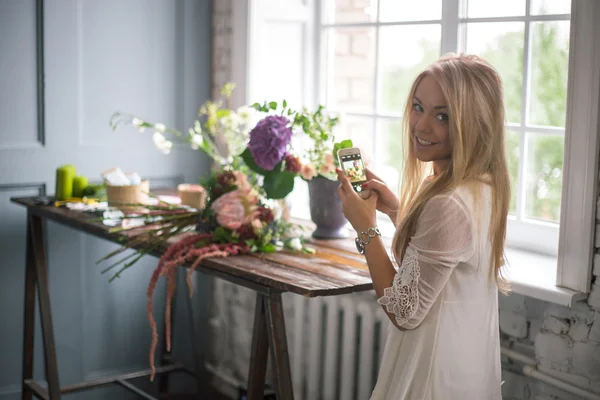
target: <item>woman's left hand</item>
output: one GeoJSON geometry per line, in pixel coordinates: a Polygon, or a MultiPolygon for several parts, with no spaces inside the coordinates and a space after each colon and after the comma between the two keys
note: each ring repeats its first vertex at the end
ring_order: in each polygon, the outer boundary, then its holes
{"type": "Polygon", "coordinates": [[[375,191],[370,191],[370,197],[366,199],[362,199],[354,190],[348,178],[341,169],[337,169],[337,173],[338,179],[341,183],[338,189],[338,194],[341,200],[344,214],[350,223],[357,232],[366,231],[368,228],[377,226],[376,216],[377,194],[375,191]]]}

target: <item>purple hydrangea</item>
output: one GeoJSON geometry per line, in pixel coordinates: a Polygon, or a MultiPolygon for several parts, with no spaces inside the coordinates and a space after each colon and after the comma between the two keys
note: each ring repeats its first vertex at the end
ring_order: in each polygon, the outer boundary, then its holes
{"type": "Polygon", "coordinates": [[[290,122],[286,117],[273,115],[261,120],[249,133],[250,138],[248,147],[253,158],[257,165],[268,171],[272,170],[283,159],[286,154],[286,148],[290,141],[292,136],[292,131],[288,126],[290,122]]]}

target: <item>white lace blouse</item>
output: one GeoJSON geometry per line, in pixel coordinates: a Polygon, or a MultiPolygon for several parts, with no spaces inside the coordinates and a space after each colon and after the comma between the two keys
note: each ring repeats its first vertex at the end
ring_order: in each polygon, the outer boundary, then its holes
{"type": "Polygon", "coordinates": [[[471,399],[492,400],[501,399],[500,390],[501,377],[497,298],[497,289],[490,265],[491,245],[488,236],[491,198],[489,186],[483,184],[477,208],[474,207],[472,191],[462,187],[449,194],[432,198],[424,208],[391,287],[384,289],[384,294],[378,301],[390,313],[394,314],[398,326],[406,330],[401,332],[391,323],[376,385],[371,400],[455,400],[471,399]]]}

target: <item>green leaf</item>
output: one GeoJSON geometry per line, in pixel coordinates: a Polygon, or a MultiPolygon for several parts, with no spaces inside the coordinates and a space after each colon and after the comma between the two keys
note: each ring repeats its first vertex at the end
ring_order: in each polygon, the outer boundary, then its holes
{"type": "Polygon", "coordinates": [[[348,139],[347,140],[343,140],[343,141],[338,144],[340,144],[340,148],[352,148],[353,146],[353,144],[352,140],[348,139]]]}
{"type": "Polygon", "coordinates": [[[293,190],[295,174],[287,171],[280,171],[276,165],[274,170],[265,175],[263,186],[268,198],[273,199],[283,199],[293,190]]]}
{"type": "Polygon", "coordinates": [[[232,240],[231,232],[229,231],[225,228],[221,226],[218,226],[213,233],[213,239],[214,241],[224,243],[231,242],[232,240]]]}
{"type": "Polygon", "coordinates": [[[287,106],[287,101],[284,99],[282,104],[283,108],[286,108],[287,106]]]}
{"type": "Polygon", "coordinates": [[[248,167],[255,172],[261,175],[266,175],[271,171],[268,171],[264,169],[257,165],[253,158],[249,148],[246,148],[242,154],[240,156],[248,167]]]}
{"type": "Polygon", "coordinates": [[[310,123],[308,119],[304,119],[302,123],[303,129],[305,132],[309,131],[310,127],[310,123]]]}
{"type": "Polygon", "coordinates": [[[337,154],[340,149],[347,148],[352,148],[353,144],[352,140],[348,139],[342,141],[338,143],[335,143],[333,148],[334,162],[335,166],[337,167],[341,166],[339,164],[339,160],[337,156],[337,154]]]}
{"type": "Polygon", "coordinates": [[[270,109],[272,110],[276,110],[277,106],[277,102],[273,101],[272,100],[269,104],[270,109]]]}
{"type": "Polygon", "coordinates": [[[267,253],[271,253],[276,251],[276,246],[270,243],[262,247],[261,251],[267,253]]]}
{"type": "Polygon", "coordinates": [[[262,111],[261,110],[262,107],[261,107],[260,103],[257,102],[253,104],[250,106],[258,111],[262,111]]]}

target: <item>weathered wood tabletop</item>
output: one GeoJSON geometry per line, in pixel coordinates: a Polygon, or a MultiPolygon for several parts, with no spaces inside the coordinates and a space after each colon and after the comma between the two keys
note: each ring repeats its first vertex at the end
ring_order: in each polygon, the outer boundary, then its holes
{"type": "MultiPolygon", "coordinates": [[[[352,236],[346,239],[328,240],[309,239],[309,244],[316,249],[316,254],[300,254],[286,251],[266,254],[245,255],[222,258],[211,258],[204,260],[198,270],[210,274],[232,281],[242,280],[284,292],[288,291],[309,297],[335,295],[370,290],[372,289],[372,283],[364,257],[357,253],[352,236]]],[[[13,202],[27,207],[30,213],[116,243],[123,237],[122,233],[110,233],[110,228],[99,221],[97,216],[91,213],[71,210],[63,207],[37,205],[33,197],[11,198],[13,202]]],[[[152,254],[159,257],[162,253],[163,249],[152,254]]],[[[309,235],[311,226],[309,221],[307,235],[309,235]]]]}

